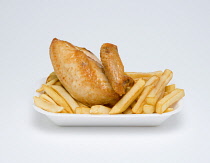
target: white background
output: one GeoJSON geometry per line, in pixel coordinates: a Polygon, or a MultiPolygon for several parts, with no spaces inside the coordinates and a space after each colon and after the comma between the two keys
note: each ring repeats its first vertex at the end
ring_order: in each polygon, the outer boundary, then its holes
{"type": "Polygon", "coordinates": [[[153,162],[170,163],[175,162],[184,163],[188,162],[195,163],[199,162],[206,163],[210,162],[210,106],[209,102],[210,92],[210,0],[203,0],[149,1],[120,1],[108,0],[99,2],[95,1],[0,1],[0,73],[1,77],[0,92],[1,105],[0,112],[0,163],[26,163],[85,162],[137,162],[148,163],[153,162]],[[32,97],[35,90],[34,84],[38,80],[53,71],[48,52],[50,43],[54,37],[68,41],[76,45],[88,48],[98,56],[101,43],[110,42],[117,45],[125,67],[126,71],[151,71],[169,69],[173,71],[177,87],[185,89],[186,93],[184,110],[171,118],[158,127],[58,127],[45,117],[32,109],[32,97]]]}

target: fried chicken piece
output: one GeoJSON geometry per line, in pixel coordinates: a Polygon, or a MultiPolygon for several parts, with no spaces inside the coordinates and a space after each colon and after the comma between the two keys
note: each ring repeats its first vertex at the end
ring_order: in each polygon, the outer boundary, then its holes
{"type": "Polygon", "coordinates": [[[65,41],[59,40],[55,38],[52,41],[50,48],[50,56],[54,70],[58,78],[67,91],[78,101],[87,105],[90,106],[99,104],[104,105],[106,104],[113,105],[119,100],[119,96],[113,89],[104,73],[103,67],[97,60],[96,62],[95,56],[91,58],[92,52],[89,56],[85,54],[86,50],[82,50],[69,43],[65,41]]]}
{"type": "Polygon", "coordinates": [[[113,44],[107,43],[106,43],[101,46],[100,53],[101,60],[104,68],[105,73],[111,85],[115,92],[119,94],[121,97],[124,93],[125,94],[126,87],[131,86],[132,86],[134,82],[132,78],[128,76],[124,73],[124,67],[119,55],[118,52],[117,46],[113,44]]]}

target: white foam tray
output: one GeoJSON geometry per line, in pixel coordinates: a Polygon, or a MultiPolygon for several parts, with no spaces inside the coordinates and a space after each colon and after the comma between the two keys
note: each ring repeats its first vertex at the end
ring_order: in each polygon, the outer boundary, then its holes
{"type": "MultiPolygon", "coordinates": [[[[160,114],[128,114],[108,115],[101,115],[81,114],[77,114],[57,113],[52,113],[41,109],[33,104],[33,108],[38,112],[45,115],[47,117],[58,126],[158,126],[168,119],[170,117],[175,114],[176,114],[182,109],[183,105],[183,100],[181,100],[173,106],[175,110],[171,112],[160,114]]],[[[43,78],[43,79],[37,82],[35,89],[39,88],[45,81],[46,78],[43,78]]],[[[38,94],[36,91],[35,96],[39,96],[39,92],[38,94]]]]}

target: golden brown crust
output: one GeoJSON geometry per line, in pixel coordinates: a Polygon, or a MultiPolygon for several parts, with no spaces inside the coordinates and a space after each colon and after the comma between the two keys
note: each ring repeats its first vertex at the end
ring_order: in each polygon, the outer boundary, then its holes
{"type": "Polygon", "coordinates": [[[79,50],[73,45],[65,41],[62,41],[57,39],[53,39],[50,48],[50,56],[54,70],[58,78],[69,93],[77,100],[89,106],[99,104],[109,104],[114,105],[119,99],[119,94],[115,93],[110,84],[107,78],[103,72],[103,69],[99,66],[97,62],[89,57],[83,52],[79,50]]]}
{"type": "Polygon", "coordinates": [[[92,59],[96,61],[98,64],[99,62],[99,66],[102,67],[102,63],[101,62],[92,52],[87,49],[83,47],[74,46],[77,47],[75,48],[81,51],[85,54],[87,54],[85,55],[92,59]]]}
{"type": "Polygon", "coordinates": [[[102,45],[100,51],[100,55],[102,63],[103,64],[105,73],[115,92],[121,96],[126,93],[125,92],[126,87],[133,85],[133,79],[124,74],[124,67],[119,55],[118,52],[117,46],[109,43],[106,43],[102,45]]]}

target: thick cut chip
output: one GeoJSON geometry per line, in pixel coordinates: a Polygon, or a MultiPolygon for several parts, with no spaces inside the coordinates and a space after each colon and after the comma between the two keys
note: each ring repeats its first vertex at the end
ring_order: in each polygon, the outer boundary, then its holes
{"type": "Polygon", "coordinates": [[[57,104],[51,99],[53,98],[51,98],[46,94],[41,94],[40,97],[41,98],[45,100],[54,104],[57,104]]]}
{"type": "Polygon", "coordinates": [[[59,81],[58,81],[53,85],[57,85],[62,86],[62,83],[59,81]]]}
{"type": "Polygon", "coordinates": [[[159,77],[164,73],[161,71],[156,71],[154,72],[145,72],[147,73],[141,72],[126,72],[127,75],[134,79],[139,78],[149,77],[149,78],[153,76],[158,76],[159,77]]]}
{"type": "Polygon", "coordinates": [[[141,93],[144,87],[145,83],[146,82],[142,79],[139,79],[129,91],[117,102],[109,113],[110,114],[118,114],[124,112],[133,102],[141,93]]]}
{"type": "Polygon", "coordinates": [[[78,103],[79,107],[88,107],[88,106],[78,101],[75,101],[78,103]]]}
{"type": "Polygon", "coordinates": [[[63,113],[69,113],[64,109],[60,112],[63,113]]]}
{"type": "Polygon", "coordinates": [[[176,89],[169,94],[164,97],[157,102],[156,107],[156,112],[160,114],[162,114],[165,110],[178,101],[185,96],[184,90],[182,89],[176,89]]]}
{"type": "Polygon", "coordinates": [[[145,87],[151,85],[156,85],[159,79],[159,77],[157,76],[153,76],[146,82],[145,87]]]}
{"type": "Polygon", "coordinates": [[[57,76],[56,78],[55,78],[52,80],[46,83],[46,85],[51,85],[55,84],[58,80],[57,76]]]}
{"type": "Polygon", "coordinates": [[[165,87],[165,92],[170,93],[174,90],[175,90],[176,86],[175,84],[172,84],[165,87]]]}
{"type": "Polygon", "coordinates": [[[131,103],[130,107],[133,108],[135,105],[137,101],[135,100],[131,103]]]}
{"type": "MultiPolygon", "coordinates": [[[[58,80],[57,76],[56,78],[55,78],[50,81],[45,84],[47,85],[51,85],[55,84],[58,80]]],[[[37,89],[36,92],[40,92],[44,91],[43,85],[42,84],[41,88],[37,89]]]]}
{"type": "Polygon", "coordinates": [[[153,85],[149,85],[145,87],[136,103],[132,109],[133,112],[136,113],[140,114],[142,111],[142,106],[147,96],[150,92],[155,86],[153,85]]]}
{"type": "Polygon", "coordinates": [[[49,112],[58,113],[62,111],[63,110],[65,109],[62,107],[47,101],[39,97],[34,96],[36,97],[34,97],[34,102],[36,106],[40,108],[49,112]]]}
{"type": "Polygon", "coordinates": [[[165,113],[170,112],[175,110],[172,108],[168,108],[163,112],[165,113]]]}
{"type": "Polygon", "coordinates": [[[55,72],[53,72],[47,77],[46,82],[47,83],[56,78],[58,77],[56,76],[55,72]]]}
{"type": "Polygon", "coordinates": [[[88,107],[78,107],[75,109],[75,113],[78,114],[90,114],[90,108],[88,107]]]}
{"type": "Polygon", "coordinates": [[[64,107],[65,110],[69,113],[73,113],[72,109],[70,107],[66,101],[53,89],[49,86],[45,85],[43,85],[44,90],[56,103],[60,106],[64,107]]]}
{"type": "Polygon", "coordinates": [[[130,107],[128,108],[122,113],[127,114],[133,114],[132,108],[130,107]]]}
{"type": "Polygon", "coordinates": [[[155,87],[149,94],[146,99],[147,104],[151,105],[155,105],[157,102],[157,101],[162,94],[163,90],[164,92],[165,87],[170,81],[172,79],[173,73],[171,70],[166,69],[160,78],[160,79],[157,83],[155,87]]]}
{"type": "Polygon", "coordinates": [[[109,114],[109,113],[111,110],[111,108],[106,107],[102,105],[96,105],[92,106],[90,110],[90,114],[109,114]]]}
{"type": "Polygon", "coordinates": [[[144,105],[143,108],[143,113],[146,114],[151,114],[155,112],[155,106],[151,105],[144,105]]]}
{"type": "Polygon", "coordinates": [[[73,111],[75,112],[75,109],[80,106],[78,104],[73,98],[74,97],[70,97],[72,96],[61,86],[55,85],[50,86],[55,90],[55,92],[59,94],[62,98],[64,98],[73,111]]]}
{"type": "Polygon", "coordinates": [[[146,103],[144,102],[146,98],[151,91],[153,89],[154,89],[156,83],[158,82],[159,78],[160,77],[154,76],[153,76],[146,82],[145,87],[140,96],[135,104],[132,108],[132,110],[134,113],[141,114],[143,109],[143,105],[146,103]]]}

